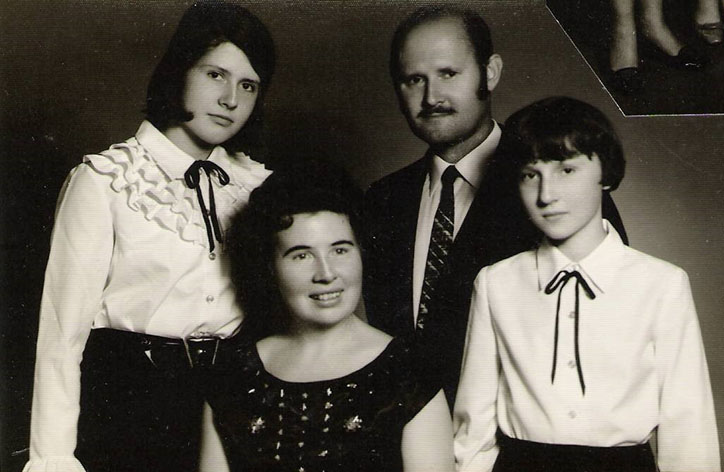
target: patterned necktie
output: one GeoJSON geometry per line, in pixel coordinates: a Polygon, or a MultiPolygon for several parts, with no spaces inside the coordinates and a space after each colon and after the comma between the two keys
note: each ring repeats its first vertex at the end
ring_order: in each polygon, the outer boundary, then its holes
{"type": "Polygon", "coordinates": [[[461,175],[452,164],[444,172],[441,178],[442,186],[439,205],[434,217],[425,270],[416,326],[418,330],[424,329],[429,313],[430,303],[433,297],[437,281],[444,270],[448,254],[452,245],[454,230],[454,181],[461,175]]]}

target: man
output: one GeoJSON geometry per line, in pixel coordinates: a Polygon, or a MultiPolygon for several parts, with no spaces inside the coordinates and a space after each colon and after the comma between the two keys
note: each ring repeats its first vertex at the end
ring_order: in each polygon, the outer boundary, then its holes
{"type": "MultiPolygon", "coordinates": [[[[502,131],[491,115],[491,94],[501,77],[504,62],[493,50],[489,29],[477,13],[445,7],[421,7],[402,22],[393,36],[390,58],[390,70],[401,109],[413,133],[430,146],[423,158],[373,184],[366,194],[366,224],[368,229],[365,292],[366,313],[371,324],[397,337],[415,332],[420,341],[421,366],[442,380],[448,400],[452,408],[458,380],[473,281],[481,268],[529,248],[537,241],[537,234],[524,217],[515,194],[515,186],[505,178],[503,152],[497,149],[502,131]]],[[[607,196],[605,214],[623,234],[618,213],[607,196]]]]}

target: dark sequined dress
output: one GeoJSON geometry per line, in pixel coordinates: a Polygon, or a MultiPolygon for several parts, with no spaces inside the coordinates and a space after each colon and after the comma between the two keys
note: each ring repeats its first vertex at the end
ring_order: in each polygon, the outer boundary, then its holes
{"type": "Polygon", "coordinates": [[[248,343],[238,350],[239,364],[232,373],[210,385],[210,399],[215,419],[232,471],[296,471],[300,472],[339,471],[402,471],[401,442],[403,428],[434,396],[441,388],[424,379],[414,355],[411,342],[403,338],[394,338],[378,357],[361,369],[338,379],[299,383],[283,381],[269,374],[264,368],[254,344],[248,343]]]}

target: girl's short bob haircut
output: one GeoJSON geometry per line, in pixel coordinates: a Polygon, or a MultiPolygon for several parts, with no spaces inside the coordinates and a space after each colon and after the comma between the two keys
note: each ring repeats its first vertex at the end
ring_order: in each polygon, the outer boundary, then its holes
{"type": "Polygon", "coordinates": [[[503,136],[500,146],[512,176],[517,176],[525,165],[535,161],[565,160],[579,154],[590,156],[597,154],[602,166],[602,184],[605,190],[612,191],[618,187],[625,173],[625,162],[622,146],[610,122],[601,111],[589,104],[569,97],[551,97],[533,103],[516,112],[508,118],[503,129],[503,136]]]}
{"type": "Polygon", "coordinates": [[[156,67],[148,86],[145,111],[147,119],[161,131],[171,125],[191,120],[194,116],[184,108],[183,95],[187,73],[205,53],[223,43],[229,42],[235,45],[245,53],[260,79],[260,93],[253,111],[244,127],[224,145],[229,152],[246,151],[259,147],[261,139],[262,111],[263,95],[271,80],[275,65],[275,54],[273,41],[269,32],[262,22],[245,8],[220,0],[203,0],[195,3],[184,13],[164,55],[156,67]]]}
{"type": "Polygon", "coordinates": [[[289,315],[280,294],[274,268],[274,260],[277,243],[277,233],[292,226],[294,215],[327,211],[347,216],[359,247],[361,247],[363,194],[345,171],[338,167],[318,160],[306,160],[302,162],[289,164],[269,176],[264,183],[253,191],[248,204],[235,218],[227,236],[227,248],[231,263],[231,274],[244,315],[242,331],[257,340],[273,334],[283,333],[288,327],[289,315]]]}

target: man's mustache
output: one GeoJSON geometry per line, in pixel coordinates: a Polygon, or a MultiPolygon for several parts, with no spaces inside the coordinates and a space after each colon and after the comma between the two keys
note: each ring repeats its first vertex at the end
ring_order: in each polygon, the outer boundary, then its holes
{"type": "Polygon", "coordinates": [[[418,113],[418,117],[423,118],[427,118],[433,115],[438,114],[450,114],[455,113],[455,109],[453,108],[437,105],[439,106],[435,106],[428,108],[424,108],[418,113]]]}

